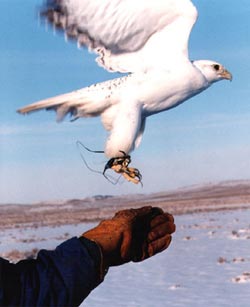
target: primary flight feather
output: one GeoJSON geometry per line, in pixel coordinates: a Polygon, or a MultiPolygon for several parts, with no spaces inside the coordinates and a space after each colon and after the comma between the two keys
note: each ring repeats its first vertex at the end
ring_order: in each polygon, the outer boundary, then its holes
{"type": "MultiPolygon", "coordinates": [[[[76,40],[80,46],[85,46],[98,54],[97,63],[109,71],[128,73],[126,76],[90,86],[76,91],[40,101],[19,109],[18,112],[23,114],[42,109],[54,109],[57,113],[57,120],[61,121],[67,114],[71,114],[74,120],[81,117],[101,116],[102,122],[109,134],[104,151],[107,157],[111,159],[126,156],[139,145],[145,128],[146,117],[172,108],[201,92],[217,81],[224,79],[231,80],[232,76],[221,64],[208,60],[190,61],[188,54],[188,42],[190,33],[197,18],[197,10],[190,0],[146,0],[140,1],[126,0],[48,0],[41,14],[58,29],[62,29],[67,37],[76,40]]],[[[124,170],[130,170],[126,164],[124,170]]]]}

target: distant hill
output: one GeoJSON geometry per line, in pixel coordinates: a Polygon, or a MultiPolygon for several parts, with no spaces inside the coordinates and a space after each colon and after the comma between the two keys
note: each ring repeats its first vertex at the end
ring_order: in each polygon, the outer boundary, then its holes
{"type": "Polygon", "coordinates": [[[150,194],[118,196],[104,195],[97,195],[89,198],[81,199],[74,199],[57,202],[50,201],[29,205],[5,204],[0,206],[1,223],[0,227],[5,228],[16,226],[17,228],[21,224],[35,227],[45,225],[59,225],[95,221],[112,216],[116,211],[128,208],[134,208],[144,206],[158,206],[171,213],[175,214],[181,214],[203,212],[223,210],[250,209],[250,181],[245,181],[229,181],[217,183],[212,183],[204,185],[186,187],[170,191],[150,194]]]}

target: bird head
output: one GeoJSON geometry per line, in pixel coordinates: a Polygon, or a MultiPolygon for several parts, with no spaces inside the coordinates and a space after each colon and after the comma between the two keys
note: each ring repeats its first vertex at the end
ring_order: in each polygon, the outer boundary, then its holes
{"type": "Polygon", "coordinates": [[[232,81],[232,75],[224,66],[219,63],[213,61],[207,60],[197,60],[199,61],[194,61],[193,64],[195,66],[200,70],[205,77],[209,83],[213,83],[224,79],[232,81]]]}

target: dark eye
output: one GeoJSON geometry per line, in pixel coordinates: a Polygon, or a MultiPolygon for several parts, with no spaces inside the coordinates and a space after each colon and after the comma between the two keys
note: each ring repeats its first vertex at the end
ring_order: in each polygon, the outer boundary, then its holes
{"type": "Polygon", "coordinates": [[[221,67],[217,64],[214,64],[213,67],[217,72],[220,68],[221,67]]]}

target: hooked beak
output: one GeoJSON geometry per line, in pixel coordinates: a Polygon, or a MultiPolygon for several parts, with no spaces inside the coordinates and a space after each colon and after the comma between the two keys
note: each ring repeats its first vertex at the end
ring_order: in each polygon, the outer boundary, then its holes
{"type": "Polygon", "coordinates": [[[232,81],[233,77],[232,75],[228,70],[224,69],[222,73],[219,75],[224,79],[232,81]]]}

